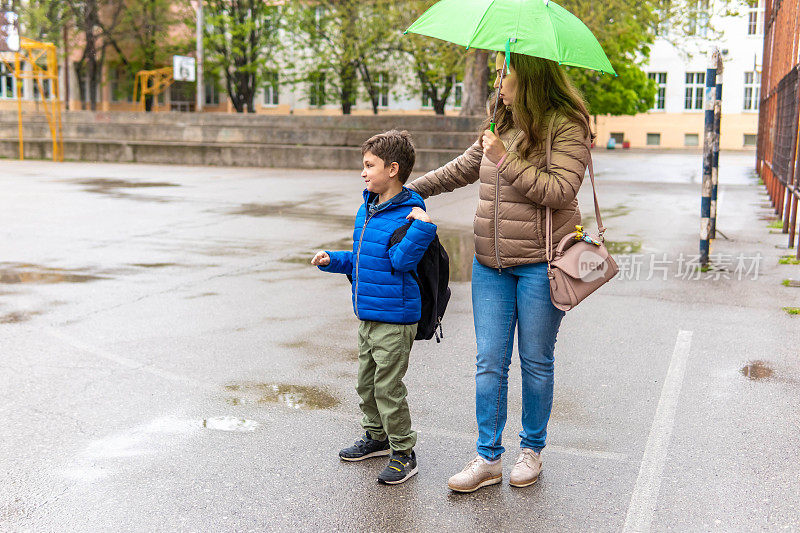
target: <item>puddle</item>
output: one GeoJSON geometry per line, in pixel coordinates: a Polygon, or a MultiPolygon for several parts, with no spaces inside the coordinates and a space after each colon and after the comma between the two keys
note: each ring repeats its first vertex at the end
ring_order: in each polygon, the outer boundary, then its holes
{"type": "Polygon", "coordinates": [[[445,230],[440,230],[438,233],[440,241],[449,255],[450,261],[450,282],[466,282],[471,281],[472,271],[472,266],[475,252],[474,247],[474,236],[472,232],[457,232],[445,230]]]}
{"type": "Polygon", "coordinates": [[[84,273],[79,270],[49,268],[31,264],[5,263],[0,263],[0,284],[19,284],[23,283],[42,284],[71,283],[82,283],[100,280],[110,278],[84,273]]]}
{"type": "Polygon", "coordinates": [[[258,422],[251,420],[238,418],[231,416],[223,416],[204,419],[202,424],[203,428],[221,431],[236,432],[252,432],[259,426],[258,422]]]}
{"type": "Polygon", "coordinates": [[[20,323],[28,321],[35,316],[42,314],[39,312],[12,312],[4,315],[0,316],[0,324],[13,324],[20,323]]]}
{"type": "Polygon", "coordinates": [[[182,266],[175,263],[135,263],[130,266],[134,266],[142,268],[162,268],[176,266],[182,266]]]}
{"type": "Polygon", "coordinates": [[[641,241],[613,241],[605,240],[604,243],[609,253],[613,255],[622,254],[631,254],[639,252],[642,247],[641,241]]]}
{"type": "Polygon", "coordinates": [[[219,294],[215,292],[206,292],[197,295],[189,296],[185,297],[185,299],[194,299],[206,297],[215,296],[219,294]]]}
{"type": "MultiPolygon", "coordinates": [[[[607,209],[601,209],[601,215],[604,220],[628,215],[633,212],[631,207],[623,204],[607,209]]],[[[594,209],[589,213],[583,213],[581,224],[586,227],[590,227],[596,223],[595,218],[594,209]]]]}
{"type": "Polygon", "coordinates": [[[315,387],[299,385],[259,383],[246,383],[242,384],[225,385],[225,390],[232,394],[225,400],[230,404],[236,406],[240,405],[273,403],[282,404],[292,409],[303,410],[329,409],[338,405],[340,401],[325,391],[315,387]]]}
{"type": "Polygon", "coordinates": [[[82,179],[72,180],[72,183],[85,186],[85,191],[120,198],[144,201],[161,202],[167,202],[171,201],[170,199],[150,196],[141,196],[120,192],[121,189],[167,188],[168,187],[179,187],[180,185],[167,182],[158,182],[136,181],[106,178],[92,178],[88,179],[82,179]]]}
{"type": "Polygon", "coordinates": [[[244,204],[237,208],[231,210],[226,214],[235,215],[240,215],[258,217],[276,217],[298,219],[306,221],[322,222],[328,224],[334,224],[346,227],[352,228],[354,223],[355,215],[355,209],[352,215],[345,215],[333,214],[326,212],[324,208],[301,207],[301,203],[283,202],[285,203],[267,204],[244,204]]]}
{"type": "Polygon", "coordinates": [[[114,189],[127,188],[148,188],[171,187],[180,187],[176,184],[167,182],[156,182],[134,181],[118,179],[104,178],[92,178],[90,179],[84,179],[72,180],[72,183],[86,186],[92,188],[92,192],[108,192],[114,189]]]}
{"type": "Polygon", "coordinates": [[[755,381],[767,380],[773,376],[774,372],[767,362],[758,360],[749,362],[739,370],[741,374],[750,380],[755,381]]]}

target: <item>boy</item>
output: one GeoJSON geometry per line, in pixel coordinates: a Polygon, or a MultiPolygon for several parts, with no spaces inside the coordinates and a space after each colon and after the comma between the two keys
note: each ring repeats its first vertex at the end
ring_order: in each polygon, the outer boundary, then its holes
{"type": "Polygon", "coordinates": [[[400,484],[418,472],[414,450],[417,434],[412,430],[407,400],[407,390],[402,381],[408,367],[409,355],[421,315],[421,301],[420,290],[411,273],[435,236],[437,228],[424,210],[424,203],[421,197],[403,186],[412,171],[415,160],[415,152],[411,136],[405,131],[392,130],[372,137],[362,144],[363,170],[360,176],[365,180],[364,201],[356,215],[352,251],[319,251],[310,262],[324,271],[347,274],[352,277],[352,297],[355,314],[361,321],[359,329],[359,365],[357,390],[363,415],[361,423],[365,433],[354,445],[339,452],[340,459],[347,461],[357,461],[373,457],[390,455],[389,463],[379,475],[378,481],[387,484],[400,484]],[[411,224],[402,240],[389,248],[389,238],[395,230],[406,224],[411,224]]]}

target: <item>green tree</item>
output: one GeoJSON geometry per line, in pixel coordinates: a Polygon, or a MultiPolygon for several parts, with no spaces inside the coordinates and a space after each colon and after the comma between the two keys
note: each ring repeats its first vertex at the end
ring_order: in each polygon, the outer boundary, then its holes
{"type": "Polygon", "coordinates": [[[204,44],[207,54],[206,60],[209,65],[209,70],[220,70],[224,75],[227,93],[237,112],[255,113],[254,98],[263,78],[279,47],[280,13],[281,8],[261,0],[206,0],[206,25],[204,37],[204,44]]]}
{"type": "Polygon", "coordinates": [[[69,15],[67,4],[64,0],[30,0],[20,5],[20,20],[23,34],[32,39],[45,42],[50,42],[60,46],[63,40],[62,32],[69,15]]]}
{"type": "Polygon", "coordinates": [[[106,54],[109,47],[113,47],[125,59],[113,34],[125,6],[123,0],[64,0],[64,4],[69,12],[68,24],[76,29],[82,40],[83,50],[81,57],[74,65],[78,79],[84,82],[78,84],[82,103],[89,102],[90,110],[96,110],[97,100],[101,79],[101,72],[106,59],[106,54]]]}
{"type": "MultiPolygon", "coordinates": [[[[305,49],[295,48],[288,59],[298,80],[311,82],[313,78],[318,81],[323,74],[326,83],[335,89],[343,114],[350,114],[357,101],[358,88],[360,79],[370,99],[374,114],[378,111],[380,92],[378,76],[393,50],[391,43],[396,30],[388,19],[392,3],[388,0],[373,0],[369,2],[358,0],[339,0],[322,3],[296,5],[289,16],[287,25],[296,41],[304,43],[305,49]]],[[[318,105],[325,104],[316,91],[309,99],[318,105]]]]}
{"type": "Polygon", "coordinates": [[[410,59],[415,80],[408,80],[407,84],[410,88],[416,86],[422,95],[429,98],[436,114],[444,116],[446,103],[452,92],[456,77],[463,75],[466,55],[464,47],[428,37],[415,34],[402,34],[402,30],[408,27],[428,8],[436,2],[431,0],[412,0],[394,5],[392,19],[394,24],[401,29],[396,47],[401,53],[410,59]]]}

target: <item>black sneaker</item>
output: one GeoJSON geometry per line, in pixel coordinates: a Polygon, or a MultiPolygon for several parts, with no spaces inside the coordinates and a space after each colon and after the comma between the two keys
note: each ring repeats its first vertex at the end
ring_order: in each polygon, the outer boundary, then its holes
{"type": "Polygon", "coordinates": [[[418,470],[415,452],[412,451],[410,456],[396,452],[392,452],[390,460],[388,464],[378,476],[378,481],[387,484],[399,484],[404,482],[417,473],[418,470]]]}
{"type": "Polygon", "coordinates": [[[390,446],[388,438],[382,441],[374,440],[370,435],[368,431],[363,436],[350,447],[340,450],[339,456],[342,460],[349,461],[358,461],[374,457],[390,455],[390,446]]]}

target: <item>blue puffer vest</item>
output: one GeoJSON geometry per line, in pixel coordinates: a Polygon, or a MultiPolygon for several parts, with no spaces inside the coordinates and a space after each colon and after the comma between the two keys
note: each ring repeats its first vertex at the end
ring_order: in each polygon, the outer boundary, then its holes
{"type": "Polygon", "coordinates": [[[419,261],[436,234],[436,225],[414,219],[403,240],[389,249],[389,239],[394,230],[410,222],[406,217],[414,207],[426,208],[420,195],[404,187],[401,192],[371,215],[367,213],[372,194],[365,190],[363,194],[364,200],[356,215],[352,251],[326,251],[331,259],[330,264],[319,269],[327,272],[351,274],[354,312],[359,319],[389,323],[406,324],[418,323],[421,316],[421,300],[420,291],[410,272],[415,269],[419,261]]]}

